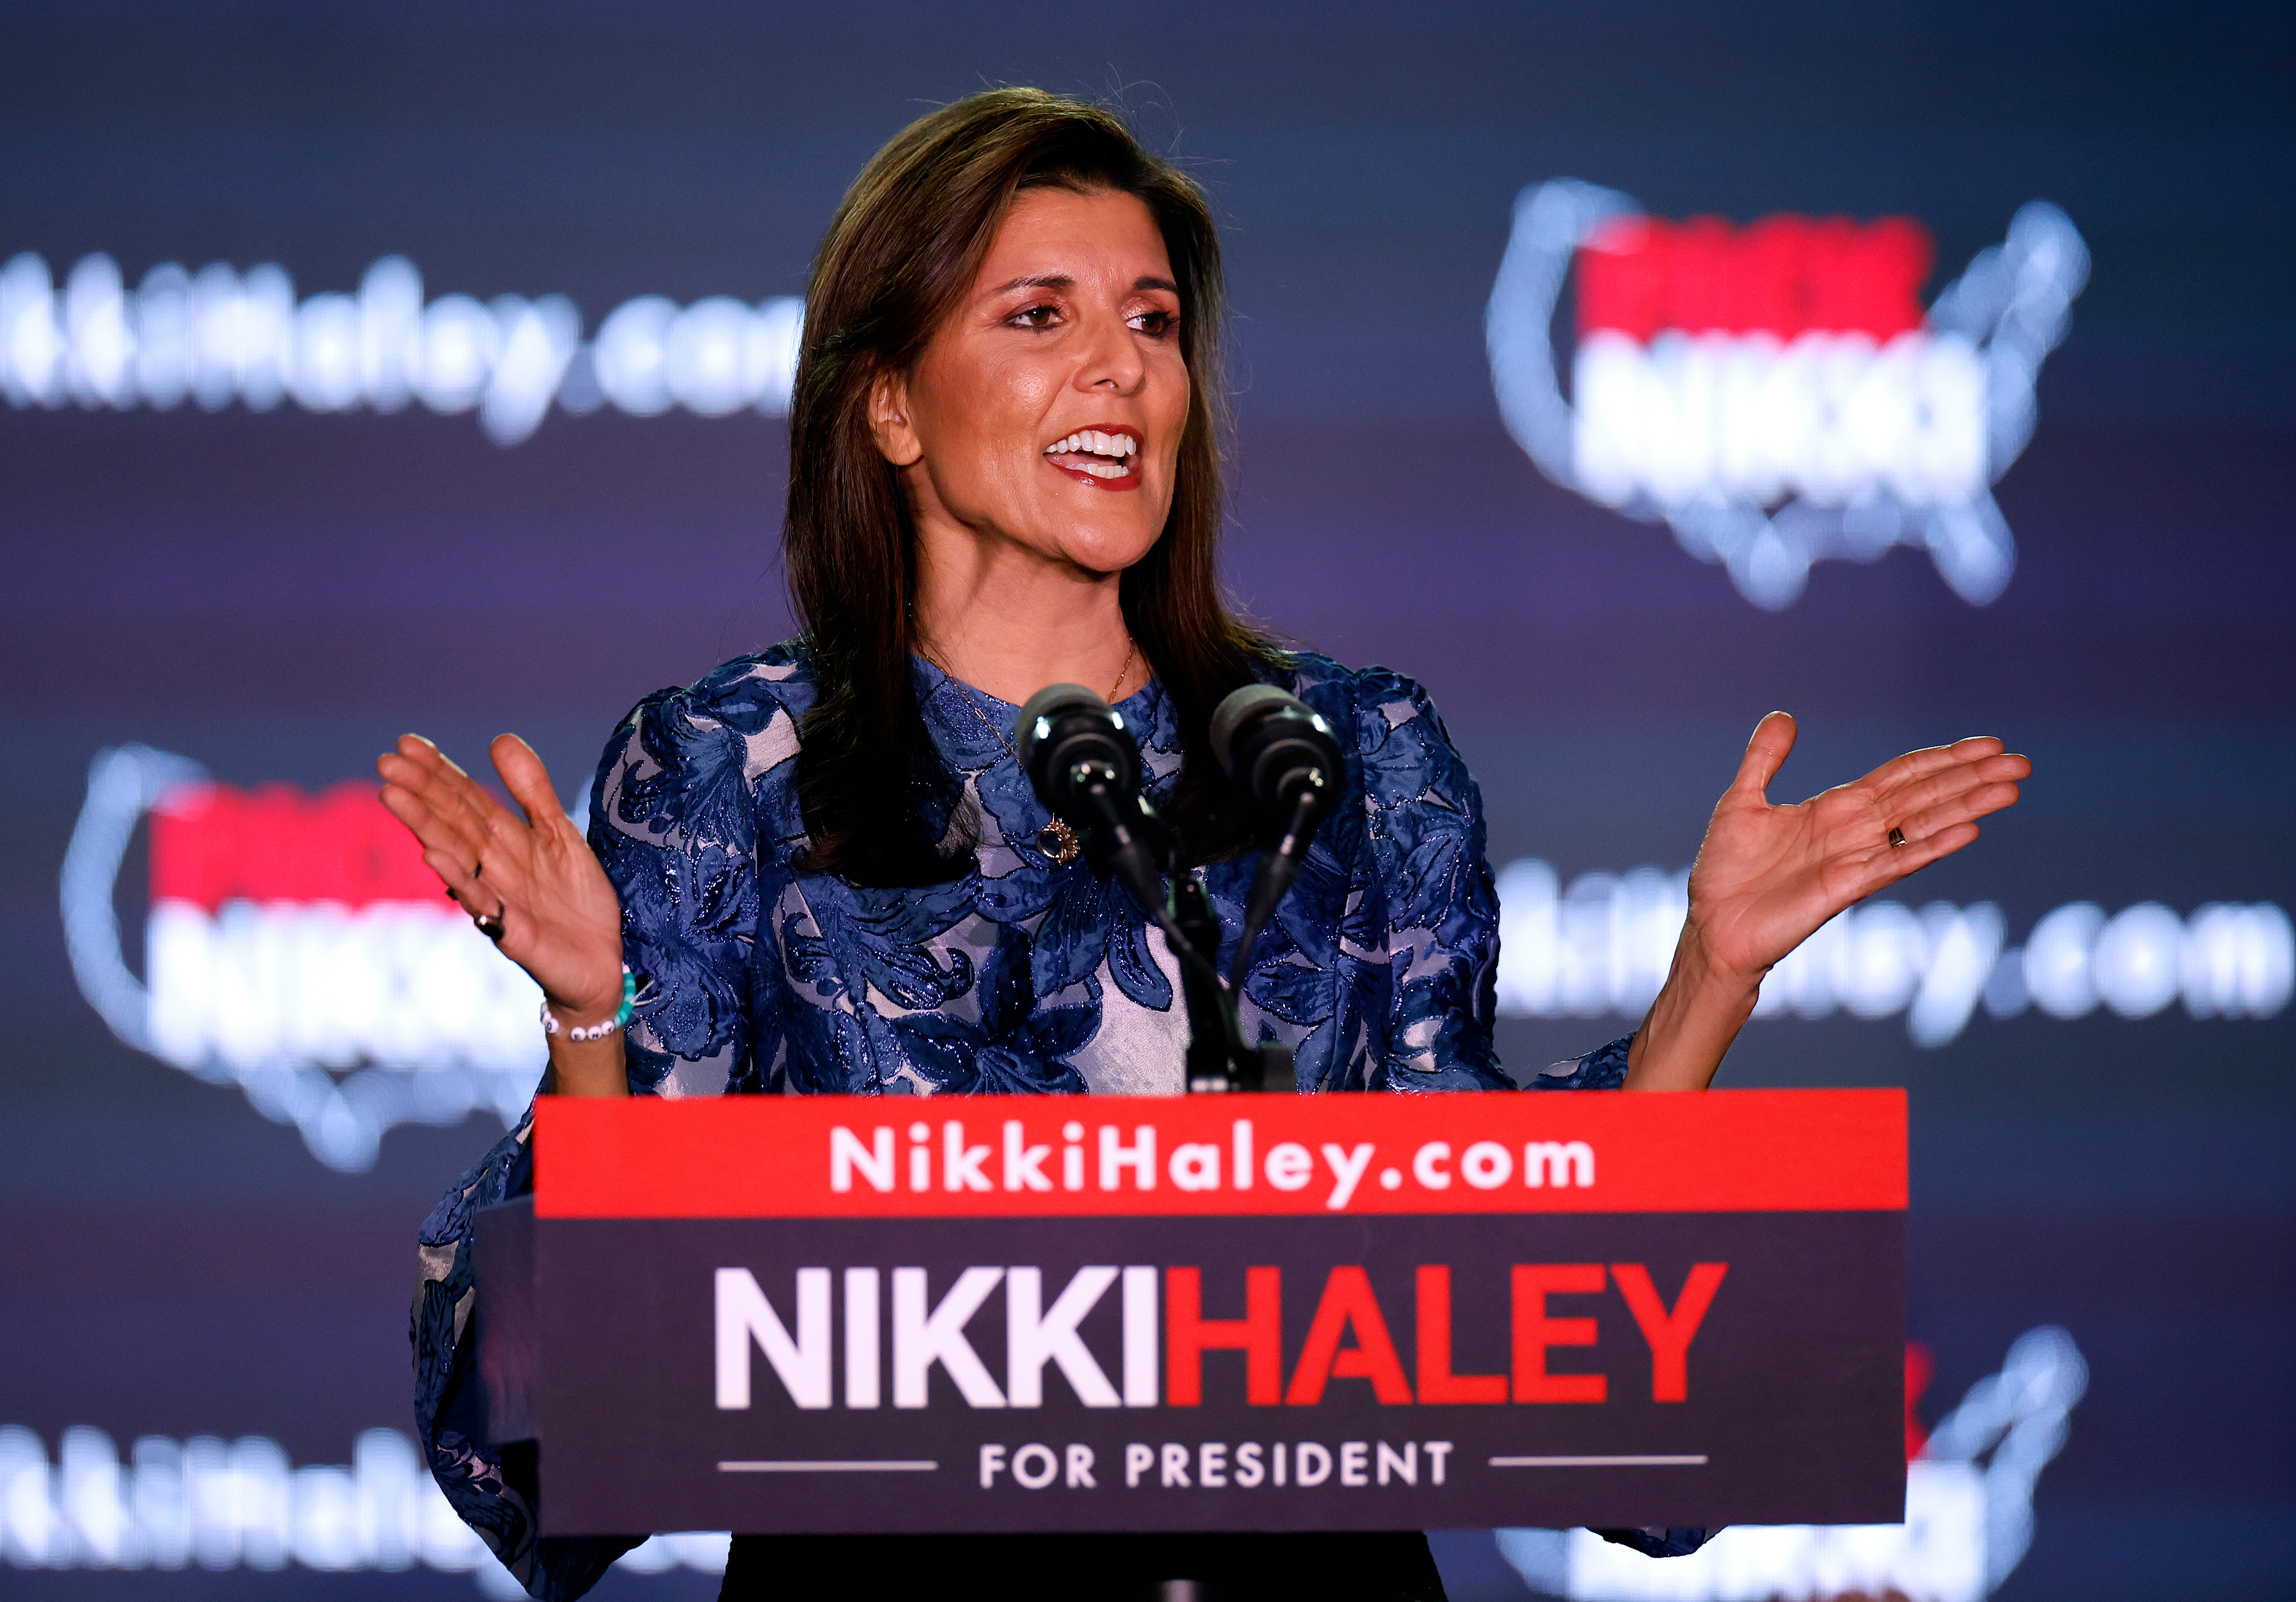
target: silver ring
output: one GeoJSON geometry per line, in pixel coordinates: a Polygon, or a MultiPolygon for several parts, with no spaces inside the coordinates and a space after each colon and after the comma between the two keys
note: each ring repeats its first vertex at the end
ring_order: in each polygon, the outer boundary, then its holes
{"type": "Polygon", "coordinates": [[[1893,826],[1887,833],[1888,844],[1892,848],[1901,848],[1907,844],[1906,839],[1900,828],[1893,826]]]}
{"type": "Polygon", "coordinates": [[[503,916],[507,906],[499,906],[492,914],[472,913],[472,921],[480,932],[492,941],[498,943],[504,938],[505,931],[503,916]]]}

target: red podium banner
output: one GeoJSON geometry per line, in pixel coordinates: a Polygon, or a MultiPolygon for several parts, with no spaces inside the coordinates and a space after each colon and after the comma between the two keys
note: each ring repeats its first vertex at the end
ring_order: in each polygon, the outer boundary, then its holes
{"type": "Polygon", "coordinates": [[[1902,1516],[1904,1097],[1866,1091],[1092,1098],[736,1098],[695,1102],[543,1100],[537,1117],[531,1230],[512,1212],[481,1225],[481,1363],[498,1382],[506,1330],[538,1351],[529,1405],[541,1438],[545,1531],[602,1533],[704,1526],[752,1532],[1366,1529],[1537,1524],[1615,1525],[1892,1522],[1902,1516]]]}

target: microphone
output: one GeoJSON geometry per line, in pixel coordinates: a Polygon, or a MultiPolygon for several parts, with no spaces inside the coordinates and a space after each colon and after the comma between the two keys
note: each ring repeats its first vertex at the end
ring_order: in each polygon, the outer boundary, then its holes
{"type": "Polygon", "coordinates": [[[1241,985],[1257,935],[1298,875],[1316,827],[1338,795],[1345,768],[1338,742],[1328,722],[1296,696],[1271,685],[1252,685],[1234,692],[1222,701],[1211,719],[1210,735],[1214,756],[1229,774],[1235,792],[1265,820],[1282,831],[1273,850],[1263,854],[1248,900],[1242,932],[1230,975],[1231,987],[1241,985]]]}
{"type": "Polygon", "coordinates": [[[1137,793],[1138,751],[1120,716],[1092,690],[1076,684],[1055,684],[1038,690],[1022,707],[1016,721],[1014,750],[1040,799],[1054,814],[1076,824],[1096,821],[1086,789],[1092,783],[1112,787],[1128,799],[1137,793]]]}
{"type": "Polygon", "coordinates": [[[1210,721],[1210,738],[1215,760],[1229,772],[1237,791],[1267,819],[1280,826],[1292,821],[1303,798],[1316,796],[1318,813],[1336,792],[1344,767],[1337,741],[1327,721],[1295,696],[1273,685],[1251,685],[1232,693],[1218,704],[1210,721]]]}
{"type": "Polygon", "coordinates": [[[1089,688],[1075,684],[1056,684],[1039,690],[1023,705],[1016,723],[1014,751],[1039,800],[1056,817],[1074,826],[1097,828],[1107,845],[1110,863],[1152,917],[1163,918],[1161,875],[1145,835],[1157,826],[1153,814],[1139,793],[1140,760],[1136,743],[1121,716],[1089,688]]]}

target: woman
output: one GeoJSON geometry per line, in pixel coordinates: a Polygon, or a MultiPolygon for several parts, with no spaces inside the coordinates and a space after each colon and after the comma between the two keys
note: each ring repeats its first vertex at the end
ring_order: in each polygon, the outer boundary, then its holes
{"type": "MultiPolygon", "coordinates": [[[[1253,845],[1206,748],[1210,710],[1242,684],[1277,682],[1319,710],[1348,745],[1348,785],[1275,924],[1257,941],[1238,1004],[1247,1031],[1292,1046],[1301,1090],[1507,1089],[1490,1042],[1496,920],[1477,791],[1423,690],[1402,676],[1282,650],[1226,610],[1218,590],[1221,283],[1214,226],[1196,188],[1101,110],[1023,89],[980,94],[920,119],[871,161],[840,209],[816,262],[791,415],[786,564],[804,636],[641,702],[611,742],[594,786],[589,840],[575,833],[534,752],[508,735],[491,752],[524,823],[417,736],[380,759],[384,800],[480,925],[543,987],[551,1091],[566,1094],[1177,1092],[1185,1027],[1174,957],[1137,906],[1040,807],[1008,743],[1017,702],[1054,681],[1102,689],[1141,735],[1146,789],[1186,839],[1234,957],[1253,845]]],[[[1763,793],[1795,737],[1790,718],[1765,718],[1708,829],[1671,976],[1637,1032],[1540,1078],[1541,1088],[1704,1089],[1753,1005],[1762,974],[1835,912],[1976,838],[1976,818],[2013,802],[2030,765],[1987,738],[1909,754],[1800,807],[1770,807],[1763,793]]],[[[1370,1536],[1074,1542],[736,1541],[726,1593],[947,1594],[966,1577],[992,1594],[1120,1595],[1168,1576],[1328,1596],[1440,1597],[1422,1537],[1370,1536]]],[[[510,1189],[529,1132],[523,1124],[452,1192],[426,1226],[416,1331],[420,1426],[449,1498],[538,1596],[577,1596],[627,1542],[534,1540],[534,1464],[483,1450],[464,1434],[471,1211],[510,1189]]]]}

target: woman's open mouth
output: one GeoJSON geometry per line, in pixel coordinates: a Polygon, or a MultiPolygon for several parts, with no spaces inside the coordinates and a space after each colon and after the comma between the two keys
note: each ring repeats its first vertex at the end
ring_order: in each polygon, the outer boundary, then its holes
{"type": "Polygon", "coordinates": [[[1045,456],[1052,464],[1097,489],[1128,489],[1138,487],[1137,458],[1142,445],[1138,433],[1128,426],[1102,426],[1075,431],[1046,448],[1045,456]]]}

